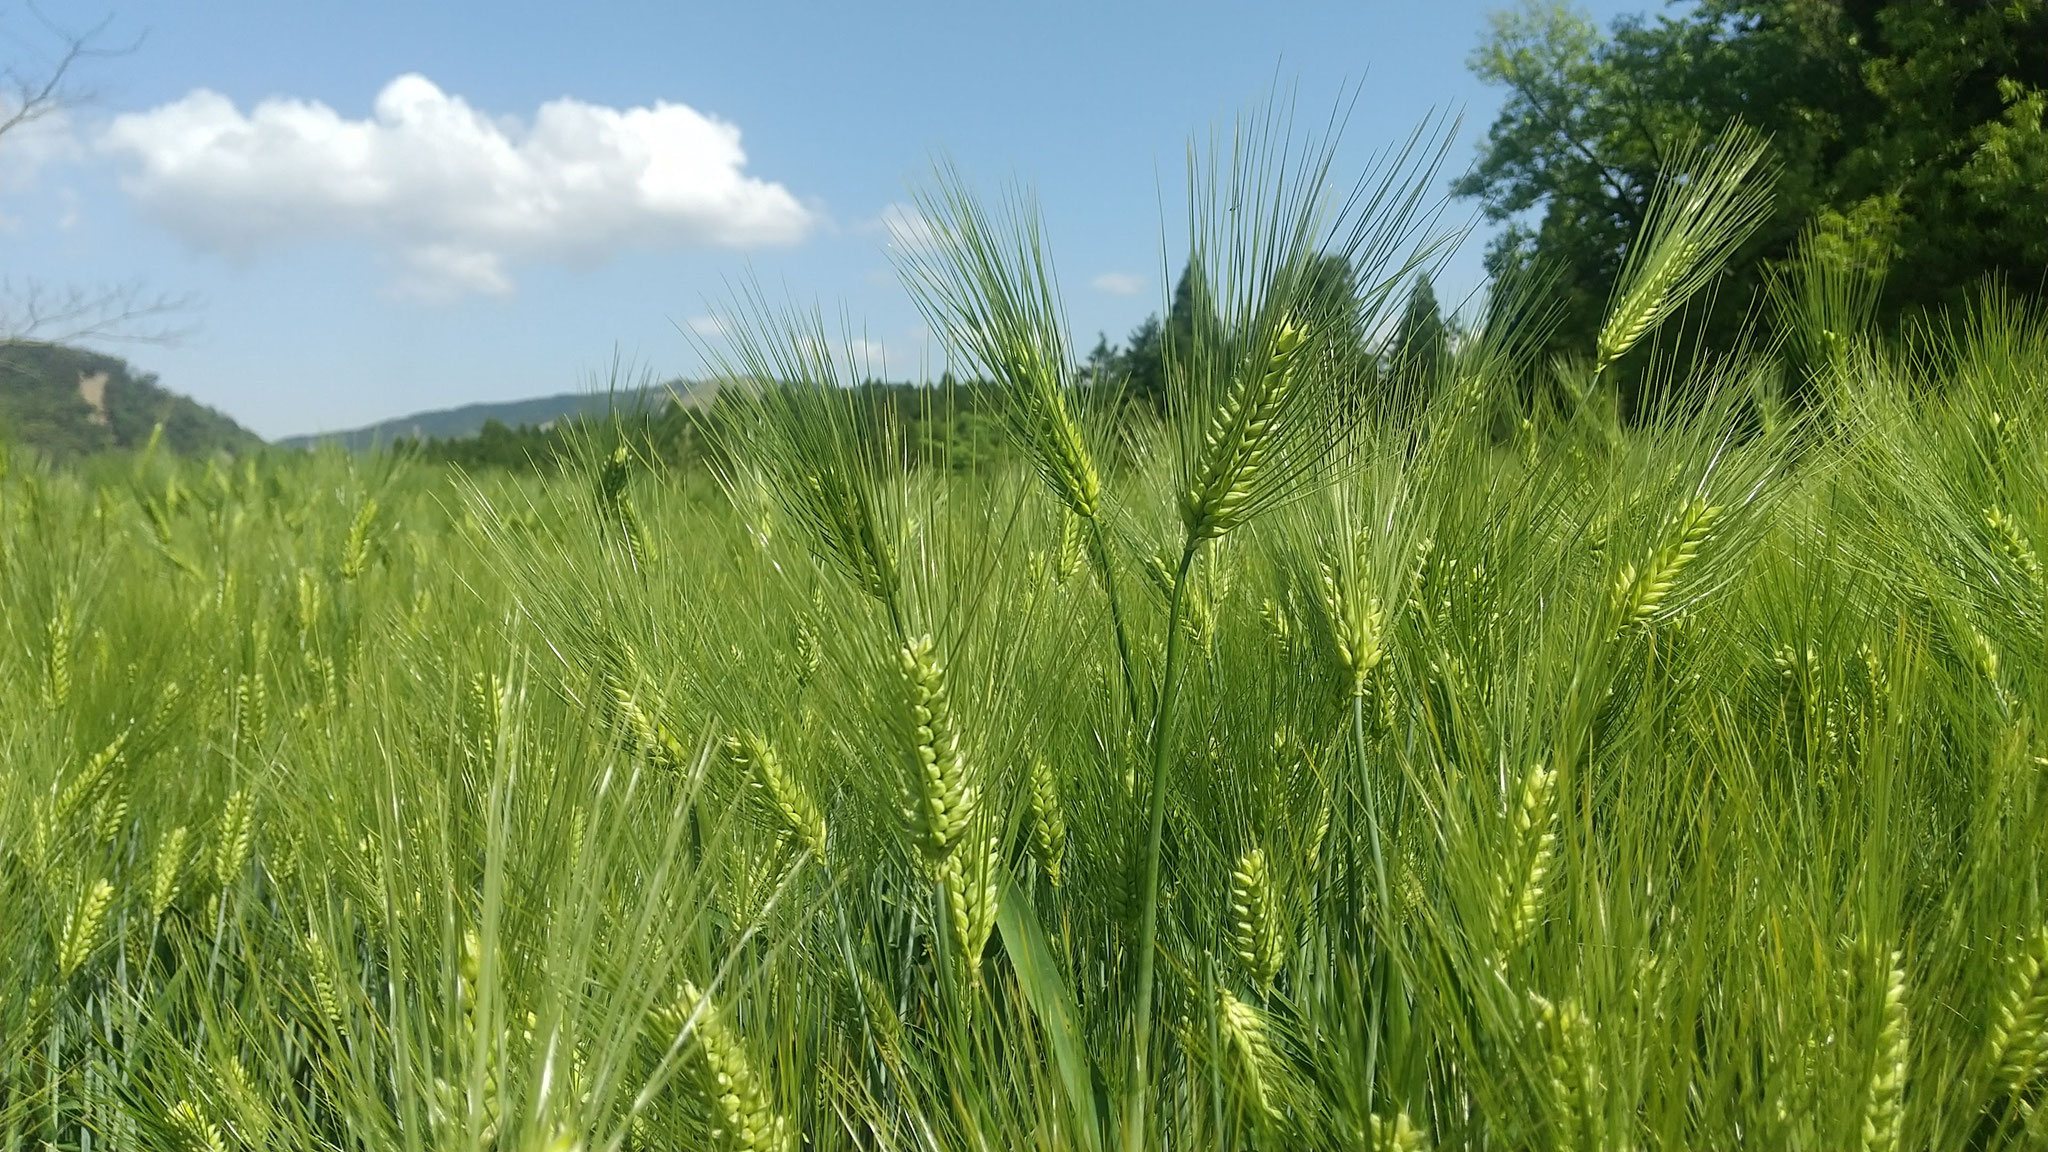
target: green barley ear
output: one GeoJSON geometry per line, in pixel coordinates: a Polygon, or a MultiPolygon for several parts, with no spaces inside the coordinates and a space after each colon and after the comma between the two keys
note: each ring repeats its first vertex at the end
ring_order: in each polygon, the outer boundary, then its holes
{"type": "Polygon", "coordinates": [[[122,779],[117,778],[111,781],[93,807],[90,825],[92,840],[106,844],[114,841],[121,828],[126,822],[129,809],[127,789],[122,779]]]}
{"type": "Polygon", "coordinates": [[[238,730],[243,741],[260,745],[266,740],[268,694],[266,681],[258,671],[237,676],[235,690],[238,730]]]}
{"type": "Polygon", "coordinates": [[[1991,638],[1975,626],[1969,625],[1970,641],[1968,656],[1973,670],[1989,685],[1995,698],[2003,709],[2010,711],[2012,707],[2012,699],[2001,678],[2002,661],[1999,650],[1991,638]]]}
{"type": "Polygon", "coordinates": [[[2038,556],[2023,530],[2014,519],[2000,509],[1994,507],[1983,510],[1985,521],[2002,553],[2026,576],[2030,586],[2035,589],[2043,588],[2043,568],[2038,556]]]}
{"type": "Polygon", "coordinates": [[[1005,341],[995,374],[1019,401],[1014,417],[1026,423],[1024,443],[1031,448],[1042,476],[1068,511],[1080,517],[1092,519],[1100,512],[1101,488],[1099,475],[1067,400],[1068,391],[1035,340],[1014,335],[1005,341]]]}
{"type": "Polygon", "coordinates": [[[901,475],[905,456],[901,423],[861,402],[855,384],[870,367],[835,352],[820,313],[775,308],[750,287],[731,316],[732,332],[724,346],[702,349],[713,374],[737,383],[723,394],[736,398],[712,430],[731,465],[719,468],[718,481],[737,506],[748,507],[763,480],[782,510],[802,528],[810,551],[884,606],[900,626],[899,581],[896,552],[903,527],[902,508],[888,499],[889,480],[901,475]]]}
{"type": "Polygon", "coordinates": [[[183,698],[183,689],[179,682],[174,680],[163,682],[156,704],[144,725],[140,736],[146,741],[153,741],[163,735],[183,698]]]}
{"type": "Polygon", "coordinates": [[[894,996],[869,970],[863,968],[858,972],[857,989],[860,1004],[874,1032],[878,1055],[891,1070],[900,1070],[905,1052],[905,1031],[894,996]]]}
{"type": "Polygon", "coordinates": [[[934,640],[927,634],[908,641],[898,652],[899,670],[905,682],[912,760],[906,816],[926,859],[936,864],[951,854],[964,841],[976,811],[978,793],[965,764],[945,682],[945,671],[934,655],[934,640]]]}
{"type": "Polygon", "coordinates": [[[338,1029],[344,1026],[345,1020],[339,989],[341,980],[334,954],[330,946],[317,930],[310,928],[303,939],[302,946],[310,971],[315,1003],[324,1018],[338,1029]]]}
{"type": "Polygon", "coordinates": [[[1508,848],[1503,857],[1503,871],[1495,882],[1494,922],[1504,957],[1516,953],[1530,939],[1541,920],[1541,906],[1558,847],[1555,826],[1555,771],[1538,762],[1524,777],[1511,817],[1508,848]]]}
{"type": "Polygon", "coordinates": [[[124,730],[107,745],[88,759],[86,765],[57,798],[49,821],[55,828],[71,827],[111,784],[114,770],[120,763],[128,738],[128,731],[124,730]]]}
{"type": "Polygon", "coordinates": [[[224,888],[230,887],[245,874],[251,850],[254,830],[255,798],[246,787],[230,795],[223,807],[218,829],[214,861],[216,881],[224,888]]]}
{"type": "Polygon", "coordinates": [[[170,1109],[167,1118],[168,1124],[180,1138],[183,1148],[196,1152],[229,1152],[230,1146],[217,1123],[211,1120],[200,1106],[187,1099],[181,1099],[170,1109]]]}
{"type": "Polygon", "coordinates": [[[1593,1024],[1575,997],[1555,1002],[1532,992],[1529,997],[1541,1032],[1546,1042],[1548,1085],[1554,1108],[1566,1126],[1566,1137],[1558,1143],[1560,1147],[1609,1148],[1607,1140],[1605,1098],[1607,1092],[1596,1061],[1597,1045],[1593,1024]]]}
{"type": "Polygon", "coordinates": [[[310,643],[312,635],[323,613],[324,593],[316,573],[312,569],[301,567],[296,576],[296,623],[302,644],[310,643]]]}
{"type": "Polygon", "coordinates": [[[152,917],[160,918],[177,896],[179,877],[183,866],[189,833],[185,826],[179,825],[165,835],[153,859],[150,872],[149,907],[152,917]]]}
{"type": "Polygon", "coordinates": [[[1282,936],[1279,929],[1277,901],[1271,882],[1266,855],[1262,848],[1254,847],[1242,855],[1232,872],[1230,894],[1232,949],[1260,991],[1269,994],[1283,962],[1282,936]]]}
{"type": "Polygon", "coordinates": [[[697,1021],[691,1034],[703,1091],[715,1121],[711,1135],[716,1146],[736,1152],[788,1152],[797,1143],[786,1119],[775,1111],[738,1033],[729,1026],[719,1009],[690,982],[683,981],[678,1002],[666,1015],[666,1022],[680,1029],[693,1015],[697,1021]]]}
{"type": "Polygon", "coordinates": [[[1390,1122],[1377,1115],[1370,1116],[1370,1146],[1373,1152],[1430,1152],[1426,1133],[1414,1124],[1407,1109],[1402,1108],[1390,1122]]]}
{"type": "Polygon", "coordinates": [[[963,972],[970,982],[979,981],[981,956],[994,926],[1001,861],[998,840],[976,837],[979,790],[968,769],[946,688],[944,667],[935,659],[933,638],[927,634],[909,641],[899,650],[898,662],[906,687],[906,707],[912,755],[910,778],[905,797],[905,816],[925,860],[939,886],[952,939],[963,972]]]}
{"type": "Polygon", "coordinates": [[[992,835],[976,845],[964,843],[939,865],[939,879],[954,947],[965,983],[976,986],[981,983],[982,959],[994,929],[999,897],[1000,842],[992,835]]]}
{"type": "Polygon", "coordinates": [[[793,642],[795,651],[798,686],[805,687],[814,681],[823,664],[823,642],[818,630],[808,620],[798,621],[794,631],[793,642]]]}
{"type": "Polygon", "coordinates": [[[1319,566],[1323,607],[1336,643],[1338,662],[1346,674],[1350,695],[1360,697],[1366,695],[1370,681],[1384,659],[1383,636],[1385,617],[1379,598],[1366,595],[1361,587],[1362,575],[1355,565],[1341,565],[1325,560],[1319,566]]]}
{"type": "Polygon", "coordinates": [[[935,190],[917,194],[916,203],[923,228],[914,234],[899,235],[891,247],[900,272],[932,326],[952,350],[994,382],[997,408],[1012,439],[1026,451],[1040,477],[1067,511],[1091,521],[1101,510],[1101,479],[1073,409],[1079,397],[1070,380],[1072,359],[1036,204],[1027,194],[1011,197],[993,217],[951,167],[941,167],[935,190]]]}
{"type": "Polygon", "coordinates": [[[1238,375],[1209,421],[1193,476],[1181,494],[1180,511],[1189,541],[1218,539],[1245,518],[1259,489],[1279,432],[1278,423],[1287,409],[1296,384],[1297,356],[1302,350],[1305,330],[1290,319],[1276,325],[1261,364],[1238,375]]]}
{"type": "Polygon", "coordinates": [[[1670,159],[1627,258],[1597,342],[1596,377],[1632,349],[1651,330],[1712,281],[1769,212],[1774,171],[1766,163],[1767,143],[1758,132],[1736,123],[1706,146],[1688,145],[1670,159]]]}
{"type": "Polygon", "coordinates": [[[1219,987],[1217,991],[1217,1014],[1219,1031],[1238,1071],[1258,1107],[1270,1116],[1277,1118],[1280,1112],[1269,1096],[1281,1069],[1264,1014],[1255,1006],[1244,1001],[1227,988],[1219,987]]]}
{"type": "Polygon", "coordinates": [[[1061,515],[1061,532],[1055,560],[1054,572],[1058,582],[1063,585],[1071,581],[1080,573],[1086,558],[1086,549],[1082,519],[1069,509],[1063,509],[1061,515]]]}
{"type": "Polygon", "coordinates": [[[1615,615],[1618,619],[1617,635],[1631,627],[1647,625],[1663,607],[1679,577],[1694,560],[1712,535],[1723,510],[1694,498],[1666,526],[1666,539],[1638,570],[1634,565],[1624,565],[1615,582],[1611,598],[1615,615]]]}
{"type": "Polygon", "coordinates": [[[1989,1033],[1987,1062],[1995,1082],[2015,1098],[2028,1091],[2048,1063],[2048,929],[2037,928],[2008,967],[2006,989],[1989,1033]]]}
{"type": "Polygon", "coordinates": [[[1881,1025],[1872,1073],[1868,1086],[1861,1135],[1862,1152],[1896,1152],[1900,1145],[1903,1116],[1903,1096],[1908,1068],[1910,1036],[1906,999],[1906,978],[1902,952],[1893,951],[1886,976],[1881,1025]]]}
{"type": "Polygon", "coordinates": [[[66,915],[59,941],[58,964],[61,975],[68,978],[79,969],[97,946],[113,894],[113,885],[102,878],[84,890],[66,915]]]}
{"type": "MultiPolygon", "coordinates": [[[[689,761],[689,757],[678,738],[638,697],[619,673],[608,670],[604,676],[606,694],[623,729],[632,754],[665,771],[680,772],[689,761]]],[[[629,651],[627,661],[629,668],[633,662],[629,651]]]]}
{"type": "Polygon", "coordinates": [[[1418,618],[1424,614],[1422,596],[1435,548],[1434,535],[1424,535],[1417,541],[1415,554],[1407,574],[1406,609],[1418,618]]]}
{"type": "Polygon", "coordinates": [[[365,499],[352,522],[345,541],[339,572],[345,581],[353,582],[362,576],[367,567],[370,556],[371,530],[378,512],[377,501],[373,497],[365,499]]]}
{"type": "Polygon", "coordinates": [[[771,745],[757,733],[747,732],[727,739],[727,750],[737,764],[749,773],[751,785],[761,793],[781,824],[784,832],[792,836],[822,864],[827,863],[827,826],[821,811],[802,785],[786,772],[771,745]]]}
{"type": "Polygon", "coordinates": [[[625,491],[630,474],[631,453],[625,445],[618,445],[599,470],[596,501],[598,512],[608,527],[620,533],[625,545],[628,558],[635,568],[644,568],[654,561],[651,543],[634,506],[625,491]]]}
{"type": "Polygon", "coordinates": [[[1030,797],[1032,828],[1032,850],[1052,887],[1059,888],[1062,881],[1062,864],[1065,854],[1068,832],[1056,778],[1050,767],[1041,757],[1032,761],[1030,771],[1030,797]]]}
{"type": "Polygon", "coordinates": [[[46,631],[48,648],[45,689],[50,707],[58,709],[65,707],[70,697],[72,677],[71,670],[74,621],[71,606],[66,602],[48,623],[46,631]]]}

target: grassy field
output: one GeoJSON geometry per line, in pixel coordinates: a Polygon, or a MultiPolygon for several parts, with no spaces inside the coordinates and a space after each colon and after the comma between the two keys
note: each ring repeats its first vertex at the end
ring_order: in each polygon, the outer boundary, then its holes
{"type": "Polygon", "coordinates": [[[1073,362],[1027,204],[986,210],[949,182],[925,204],[933,237],[904,260],[940,331],[999,384],[1014,450],[1009,462],[949,468],[849,401],[847,366],[814,318],[742,299],[732,375],[792,381],[733,407],[713,482],[597,436],[582,469],[538,479],[328,454],[203,463],[138,454],[60,471],[15,459],[0,495],[0,1147],[86,1149],[1936,1149],[2048,1147],[2048,743],[2033,723],[2048,695],[2048,323],[1997,296],[1948,324],[1880,340],[1858,330],[1863,281],[1816,258],[1791,270],[1756,346],[1718,355],[1660,351],[1658,335],[1739,237],[1764,183],[1743,138],[1725,138],[1661,199],[1599,344],[1576,363],[1528,365],[1542,285],[1516,287],[1412,404],[1354,395],[1304,268],[1333,251],[1372,271],[1356,320],[1369,332],[1427,244],[1422,160],[1396,158],[1357,195],[1255,133],[1198,161],[1190,239],[1214,289],[1219,322],[1178,347],[1169,418],[1115,420],[1059,366],[1073,362]],[[1670,399],[1624,426],[1612,401],[1624,367],[1670,399]]]}

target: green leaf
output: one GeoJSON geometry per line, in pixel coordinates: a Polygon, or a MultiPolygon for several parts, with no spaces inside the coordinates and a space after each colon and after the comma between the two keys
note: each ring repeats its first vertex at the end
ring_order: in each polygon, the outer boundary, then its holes
{"type": "Polygon", "coordinates": [[[1079,1148],[1091,1150],[1100,1148],[1101,1120],[1095,1101],[1093,1073],[1080,1026],[1078,1006],[1059,969],[1034,910],[1014,879],[1005,875],[996,920],[1021,991],[1045,1031],[1074,1116],[1074,1138],[1079,1148]]]}

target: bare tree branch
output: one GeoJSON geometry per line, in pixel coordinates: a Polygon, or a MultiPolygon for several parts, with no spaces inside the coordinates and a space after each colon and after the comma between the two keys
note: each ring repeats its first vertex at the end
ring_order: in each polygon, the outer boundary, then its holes
{"type": "Polygon", "coordinates": [[[69,343],[98,340],[148,344],[173,344],[191,335],[196,325],[191,317],[199,301],[191,294],[153,292],[140,283],[55,287],[33,280],[19,282],[0,278],[0,341],[32,341],[44,343],[69,343]]]}
{"type": "MultiPolygon", "coordinates": [[[[197,299],[189,294],[157,292],[140,283],[53,286],[37,280],[0,278],[0,341],[66,343],[97,340],[161,344],[177,342],[191,333],[197,299]]],[[[29,36],[8,33],[2,46],[12,58],[0,64],[0,148],[11,133],[92,99],[91,93],[77,84],[77,72],[90,61],[129,55],[142,45],[142,35],[124,42],[110,41],[111,14],[82,29],[59,23],[31,1],[12,11],[0,8],[0,29],[31,22],[36,30],[29,36]],[[8,15],[25,14],[30,20],[9,20],[8,15]],[[54,46],[39,51],[37,41],[54,46]]]]}
{"type": "Polygon", "coordinates": [[[0,69],[0,127],[1,136],[91,98],[89,93],[73,86],[74,72],[83,61],[131,54],[141,45],[141,35],[123,45],[110,45],[105,41],[113,19],[111,14],[82,31],[69,28],[50,18],[32,2],[23,6],[47,35],[55,39],[59,46],[54,59],[36,68],[12,61],[0,69]]]}

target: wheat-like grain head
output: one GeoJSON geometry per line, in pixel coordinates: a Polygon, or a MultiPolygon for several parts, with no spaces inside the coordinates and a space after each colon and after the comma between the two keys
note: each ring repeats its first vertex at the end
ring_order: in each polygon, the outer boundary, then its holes
{"type": "Polygon", "coordinates": [[[720,1146],[736,1152],[789,1152],[797,1143],[786,1119],[775,1111],[739,1034],[729,1025],[717,1005],[704,996],[692,982],[683,981],[676,1004],[664,1014],[664,1021],[677,1029],[694,1016],[696,1021],[692,1034],[704,1093],[716,1120],[711,1136],[720,1146]]]}
{"type": "Polygon", "coordinates": [[[1683,571],[1693,562],[1712,535],[1724,509],[1697,498],[1688,502],[1666,525],[1666,539],[1639,569],[1632,564],[1623,566],[1613,586],[1612,603],[1618,622],[1615,634],[1650,623],[1665,604],[1683,571]]]}
{"type": "Polygon", "coordinates": [[[1766,161],[1767,143],[1759,133],[1737,123],[1707,145],[1688,144],[1673,156],[1653,196],[1640,232],[1630,250],[1597,342],[1596,377],[1627,353],[1652,329],[1708,284],[1768,214],[1774,173],[1766,161]]]}
{"type": "Polygon", "coordinates": [[[1030,769],[1030,799],[1032,828],[1032,851],[1051,886],[1058,889],[1062,882],[1062,867],[1066,849],[1068,829],[1057,780],[1049,764],[1042,758],[1033,758],[1030,769]]]}
{"type": "Polygon", "coordinates": [[[764,798],[787,834],[791,835],[822,864],[827,862],[827,825],[821,810],[799,781],[790,775],[765,737],[753,732],[745,732],[728,739],[726,748],[736,763],[749,773],[751,784],[764,798]]]}
{"type": "Polygon", "coordinates": [[[1254,847],[1242,854],[1232,872],[1230,896],[1232,950],[1260,992],[1270,993],[1283,961],[1282,935],[1278,923],[1279,911],[1265,852],[1262,847],[1254,847]]]}
{"type": "Polygon", "coordinates": [[[2008,964],[2006,986],[1988,1035],[1986,1061],[1996,1082],[2015,1097],[2026,1091],[2048,1065],[2048,929],[2037,928],[2029,935],[2020,951],[2008,964]]]}
{"type": "Polygon", "coordinates": [[[978,791],[962,755],[961,742],[946,689],[945,669],[936,659],[934,638],[926,634],[906,642],[898,653],[898,666],[905,685],[911,759],[906,816],[927,861],[941,862],[966,838],[976,814],[978,791]]]}
{"type": "Polygon", "coordinates": [[[1181,495],[1181,517],[1190,542],[1218,539],[1246,518],[1280,429],[1277,425],[1289,403],[1296,381],[1297,357],[1305,334],[1300,325],[1285,319],[1276,326],[1262,362],[1239,373],[1209,421],[1192,479],[1181,495]]]}
{"type": "Polygon", "coordinates": [[[67,979],[74,974],[97,947],[114,892],[112,884],[104,878],[86,887],[79,895],[66,916],[59,939],[58,964],[60,974],[67,979]]]}
{"type": "Polygon", "coordinates": [[[243,788],[231,794],[223,806],[216,834],[216,848],[214,860],[216,881],[223,889],[232,887],[245,873],[252,847],[255,818],[255,797],[249,789],[243,788]]]}
{"type": "Polygon", "coordinates": [[[1555,771],[1538,762],[1524,776],[1510,818],[1508,851],[1503,855],[1504,870],[1495,883],[1495,925],[1504,957],[1516,953],[1526,944],[1541,921],[1541,908],[1558,847],[1555,825],[1555,771]]]}

